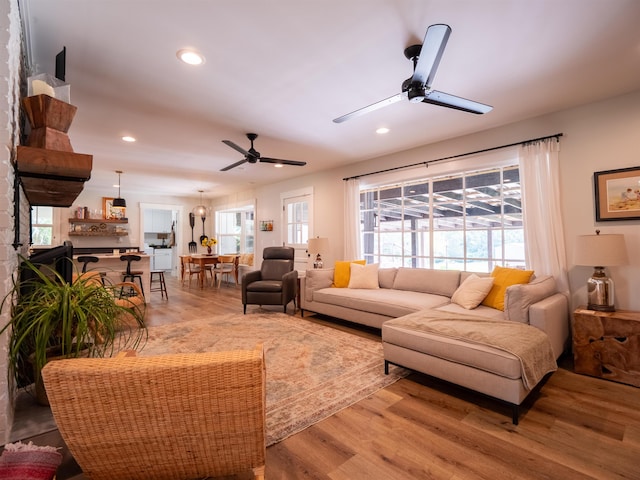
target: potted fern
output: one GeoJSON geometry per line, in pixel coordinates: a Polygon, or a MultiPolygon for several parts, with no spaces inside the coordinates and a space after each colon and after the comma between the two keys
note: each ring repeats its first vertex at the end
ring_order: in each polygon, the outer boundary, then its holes
{"type": "Polygon", "coordinates": [[[40,380],[40,373],[46,362],[53,358],[71,358],[83,356],[101,357],[110,356],[117,350],[139,348],[146,336],[143,320],[145,303],[122,297],[122,285],[104,286],[96,276],[84,274],[77,276],[70,284],[53,268],[35,265],[24,258],[20,267],[30,270],[29,280],[15,282],[11,291],[5,296],[0,305],[0,312],[11,307],[10,321],[0,329],[0,334],[9,330],[8,364],[18,387],[25,387],[35,382],[38,401],[47,405],[46,396],[40,380]]]}

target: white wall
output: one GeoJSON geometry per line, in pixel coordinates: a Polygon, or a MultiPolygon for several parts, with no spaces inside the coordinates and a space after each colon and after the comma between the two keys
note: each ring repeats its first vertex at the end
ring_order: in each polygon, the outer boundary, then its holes
{"type": "MultiPolygon", "coordinates": [[[[640,278],[640,232],[640,221],[595,222],[593,172],[640,165],[640,149],[636,138],[640,129],[640,90],[634,93],[477,133],[362,162],[358,164],[313,175],[302,176],[295,179],[239,193],[235,197],[249,196],[257,199],[257,220],[273,218],[276,222],[275,232],[258,232],[256,252],[258,256],[264,246],[281,244],[284,238],[281,232],[280,193],[307,187],[313,187],[315,208],[314,234],[330,238],[331,253],[324,257],[326,266],[343,258],[343,182],[341,178],[489,148],[562,132],[560,157],[561,167],[562,208],[573,307],[586,303],[586,282],[593,268],[572,265],[573,245],[577,235],[594,233],[596,227],[604,233],[624,233],[630,260],[629,266],[612,268],[608,270],[616,285],[616,305],[618,309],[640,310],[640,295],[636,294],[640,278]]],[[[221,205],[234,200],[228,197],[214,202],[221,205]]]]}

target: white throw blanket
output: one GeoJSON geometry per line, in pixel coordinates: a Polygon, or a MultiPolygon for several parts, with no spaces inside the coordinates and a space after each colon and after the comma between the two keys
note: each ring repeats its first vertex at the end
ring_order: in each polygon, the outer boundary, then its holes
{"type": "Polygon", "coordinates": [[[557,370],[557,366],[550,341],[546,333],[530,325],[509,321],[489,319],[484,317],[431,310],[423,310],[389,321],[390,323],[425,332],[495,348],[510,353],[520,360],[523,384],[529,390],[533,389],[546,374],[557,370]]]}

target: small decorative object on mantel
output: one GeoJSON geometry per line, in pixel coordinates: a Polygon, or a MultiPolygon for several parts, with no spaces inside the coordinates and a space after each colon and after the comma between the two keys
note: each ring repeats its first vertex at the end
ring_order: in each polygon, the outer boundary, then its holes
{"type": "Polygon", "coordinates": [[[640,219],[640,166],[614,170],[594,172],[594,183],[596,215],[596,221],[604,221],[631,220],[640,219]]]}
{"type": "Polygon", "coordinates": [[[264,220],[260,222],[260,230],[263,231],[273,231],[273,220],[264,220]]]}

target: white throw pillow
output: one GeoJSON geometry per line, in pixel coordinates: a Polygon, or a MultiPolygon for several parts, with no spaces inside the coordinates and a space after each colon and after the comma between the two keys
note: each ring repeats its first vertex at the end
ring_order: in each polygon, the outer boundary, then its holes
{"type": "Polygon", "coordinates": [[[351,263],[350,278],[348,288],[371,289],[379,289],[378,276],[378,264],[360,265],[355,263],[351,263]]]}
{"type": "Polygon", "coordinates": [[[494,282],[494,277],[480,277],[474,274],[472,274],[466,278],[454,293],[451,298],[451,301],[467,309],[474,309],[481,303],[490,291],[494,282]]]}

